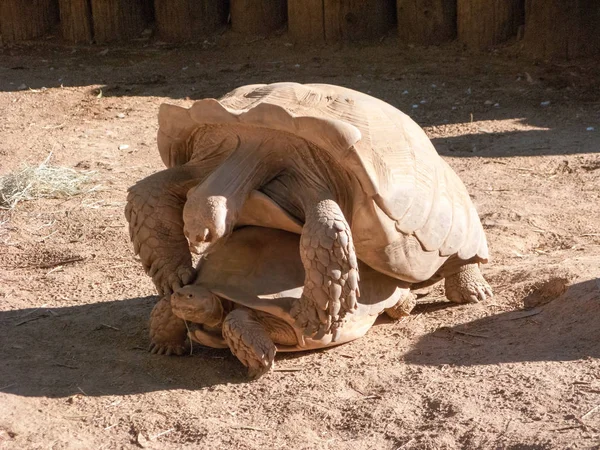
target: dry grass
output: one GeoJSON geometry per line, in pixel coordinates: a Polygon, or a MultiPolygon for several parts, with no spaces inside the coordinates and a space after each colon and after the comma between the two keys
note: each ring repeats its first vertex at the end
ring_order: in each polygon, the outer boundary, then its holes
{"type": "Polygon", "coordinates": [[[26,165],[16,171],[0,177],[0,209],[13,209],[19,202],[44,198],[66,198],[92,192],[99,186],[88,187],[94,177],[94,171],[78,171],[68,167],[52,166],[48,164],[51,153],[46,160],[38,166],[32,166],[26,165]]]}

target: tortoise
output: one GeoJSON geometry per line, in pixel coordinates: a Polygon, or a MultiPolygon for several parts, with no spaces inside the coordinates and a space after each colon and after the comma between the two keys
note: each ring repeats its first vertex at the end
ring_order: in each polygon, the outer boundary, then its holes
{"type": "Polygon", "coordinates": [[[389,317],[396,319],[408,315],[416,303],[415,295],[410,292],[410,284],[375,271],[360,261],[358,264],[361,275],[361,295],[357,302],[357,308],[340,330],[336,342],[329,333],[318,337],[306,337],[296,323],[294,311],[303,292],[304,268],[298,252],[300,235],[286,231],[252,226],[247,226],[235,230],[225,243],[206,259],[200,261],[197,280],[193,283],[177,289],[170,297],[166,296],[156,304],[151,315],[150,332],[152,340],[164,343],[163,334],[170,339],[168,348],[163,345],[153,346],[153,352],[182,354],[188,350],[189,339],[208,347],[227,348],[248,368],[248,376],[258,378],[273,366],[276,351],[285,352],[323,348],[344,343],[361,337],[369,330],[379,315],[385,311],[389,317]]]}
{"type": "Polygon", "coordinates": [[[294,311],[297,324],[308,337],[331,333],[334,342],[346,318],[356,310],[359,294],[359,259],[376,271],[421,288],[445,278],[446,298],[457,303],[482,301],[493,293],[480,272],[480,265],[488,261],[488,245],[478,214],[462,181],[436,151],[423,130],[411,118],[383,101],[344,87],[321,84],[286,83],[243,85],[221,98],[196,101],[189,109],[164,103],[159,110],[158,149],[167,169],[152,175],[130,188],[125,212],[135,250],[162,295],[192,282],[195,276],[190,250],[204,258],[237,227],[255,225],[301,234],[299,249],[305,272],[304,291],[294,311]]]}

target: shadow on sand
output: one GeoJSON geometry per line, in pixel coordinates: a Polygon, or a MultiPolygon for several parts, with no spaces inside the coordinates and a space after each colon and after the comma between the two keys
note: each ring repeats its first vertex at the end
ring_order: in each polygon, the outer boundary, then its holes
{"type": "Polygon", "coordinates": [[[436,365],[449,364],[459,366],[468,366],[543,361],[569,361],[590,358],[600,358],[600,279],[592,279],[571,286],[564,294],[549,303],[532,309],[512,311],[494,315],[456,326],[439,329],[434,332],[421,337],[404,359],[408,363],[420,365],[436,365]]]}
{"type": "Polygon", "coordinates": [[[168,357],[153,355],[147,352],[148,340],[147,318],[158,297],[146,297],[59,308],[26,309],[0,312],[0,391],[23,396],[66,397],[82,391],[91,396],[124,395],[172,389],[194,389],[228,383],[246,382],[244,367],[227,351],[195,348],[193,357],[168,357]]]}
{"type": "MultiPolygon", "coordinates": [[[[124,395],[172,389],[196,389],[230,383],[243,383],[248,381],[242,366],[228,351],[196,348],[192,357],[168,357],[152,355],[147,352],[147,318],[158,297],[145,297],[77,306],[0,311],[0,391],[23,396],[66,397],[82,391],[91,396],[124,395]]],[[[588,358],[600,358],[600,279],[592,279],[572,286],[562,295],[550,303],[532,309],[507,312],[453,327],[444,328],[421,337],[404,358],[406,362],[419,365],[434,365],[449,364],[465,366],[534,361],[567,361],[588,358]]],[[[449,306],[449,303],[420,304],[415,311],[426,314],[449,306]]],[[[303,354],[278,355],[278,359],[292,359],[303,354]]]]}

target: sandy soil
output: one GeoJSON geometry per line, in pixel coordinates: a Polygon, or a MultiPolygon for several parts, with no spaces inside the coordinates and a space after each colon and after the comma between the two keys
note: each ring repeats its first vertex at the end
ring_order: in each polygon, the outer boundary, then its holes
{"type": "Polygon", "coordinates": [[[376,47],[304,48],[288,45],[285,36],[245,45],[226,35],[185,49],[148,42],[125,47],[68,47],[49,42],[0,50],[0,175],[17,168],[23,162],[39,164],[52,152],[51,163],[95,172],[100,190],[72,199],[28,201],[0,214],[0,449],[150,448],[447,449],[505,448],[512,449],[600,448],[600,94],[598,68],[591,60],[555,65],[516,58],[512,48],[474,57],[456,46],[428,49],[402,48],[391,38],[376,47]],[[484,271],[497,295],[481,305],[453,306],[445,302],[441,285],[422,298],[412,316],[400,322],[381,321],[361,340],[325,351],[277,356],[277,370],[255,382],[247,382],[239,362],[227,351],[196,349],[192,357],[162,357],[148,354],[147,318],[157,296],[132,251],[123,214],[127,186],[163,167],[155,146],[157,108],[164,101],[189,106],[191,99],[219,96],[241,84],[286,80],[340,84],[379,96],[411,115],[429,133],[439,151],[466,183],[480,212],[494,258],[484,271]]]}

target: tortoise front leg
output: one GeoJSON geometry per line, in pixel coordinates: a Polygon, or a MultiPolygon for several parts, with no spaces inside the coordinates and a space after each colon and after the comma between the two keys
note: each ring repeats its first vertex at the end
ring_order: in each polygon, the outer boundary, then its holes
{"type": "Polygon", "coordinates": [[[229,313],[224,320],[222,334],[232,353],[239,359],[242,364],[248,368],[248,376],[251,378],[258,378],[269,370],[273,365],[276,352],[276,347],[263,325],[258,319],[255,312],[250,309],[242,307],[234,310],[229,313]]]}
{"type": "Polygon", "coordinates": [[[297,319],[297,325],[304,328],[306,335],[319,339],[325,334],[332,332],[334,343],[337,339],[338,331],[346,314],[351,313],[357,308],[357,298],[360,294],[358,285],[359,279],[358,265],[350,227],[337,203],[329,198],[305,207],[306,218],[301,237],[300,252],[305,271],[305,282],[302,298],[293,306],[292,315],[297,319]]]}
{"type": "Polygon", "coordinates": [[[176,289],[193,281],[196,273],[193,267],[188,243],[184,235],[182,213],[187,193],[190,188],[204,179],[208,172],[201,167],[184,165],[161,171],[142,180],[129,189],[125,214],[129,224],[130,237],[133,243],[135,253],[139,255],[146,273],[151,277],[160,295],[168,295],[176,289]]]}

